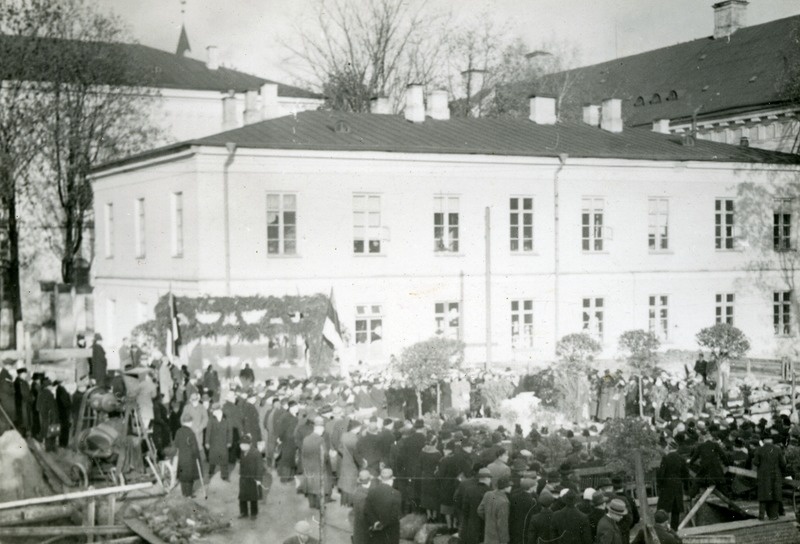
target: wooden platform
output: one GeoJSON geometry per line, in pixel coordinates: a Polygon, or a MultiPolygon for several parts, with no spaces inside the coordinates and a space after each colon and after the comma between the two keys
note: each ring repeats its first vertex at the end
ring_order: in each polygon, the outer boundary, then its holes
{"type": "Polygon", "coordinates": [[[800,543],[800,534],[794,513],[782,517],[777,520],[745,520],[694,527],[688,527],[679,531],[679,535],[683,538],[684,544],[721,544],[729,542],[739,544],[759,544],[763,543],[776,544],[791,544],[800,543]]]}

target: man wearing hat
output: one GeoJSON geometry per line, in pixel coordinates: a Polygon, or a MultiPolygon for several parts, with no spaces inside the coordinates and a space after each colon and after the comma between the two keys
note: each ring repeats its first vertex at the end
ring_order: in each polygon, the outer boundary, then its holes
{"type": "Polygon", "coordinates": [[[595,544],[628,544],[628,541],[624,540],[617,523],[628,513],[625,502],[619,498],[614,498],[608,503],[606,515],[598,522],[597,534],[595,540],[595,544]]]}
{"type": "Polygon", "coordinates": [[[398,477],[406,481],[400,487],[406,511],[413,509],[415,504],[419,504],[419,499],[421,488],[419,479],[420,475],[419,458],[421,452],[427,441],[426,436],[426,431],[423,420],[417,419],[413,425],[413,431],[399,442],[399,452],[397,461],[398,477]]]}
{"type": "Polygon", "coordinates": [[[554,512],[550,509],[554,501],[554,496],[548,489],[544,489],[539,495],[538,501],[538,505],[541,509],[531,520],[527,528],[526,537],[526,542],[541,542],[550,541],[555,538],[552,519],[554,512]]]}
{"type": "Polygon", "coordinates": [[[366,499],[365,518],[368,527],[369,535],[368,544],[400,544],[400,525],[402,497],[398,491],[393,488],[394,476],[392,469],[385,468],[381,470],[378,482],[369,489],[366,499]]]}
{"type": "Polygon", "coordinates": [[[510,542],[509,529],[509,504],[508,495],[511,490],[511,482],[509,478],[505,477],[501,477],[497,482],[497,489],[486,493],[477,509],[478,515],[482,517],[484,521],[484,537],[483,544],[507,544],[510,542]]]}
{"type": "Polygon", "coordinates": [[[509,496],[509,535],[511,544],[524,544],[525,540],[525,533],[526,526],[531,520],[536,511],[537,504],[531,493],[535,490],[535,480],[525,477],[518,479],[519,485],[513,488],[509,496]]]}
{"type": "Polygon", "coordinates": [[[15,410],[17,415],[17,419],[15,425],[20,433],[24,438],[28,438],[33,426],[32,399],[30,385],[27,380],[29,375],[26,367],[20,366],[17,370],[17,375],[14,381],[14,388],[15,410]]]}
{"type": "Polygon", "coordinates": [[[570,489],[560,498],[565,506],[553,514],[553,526],[555,534],[559,536],[559,542],[566,544],[592,544],[591,530],[587,516],[577,510],[576,505],[578,497],[577,493],[570,489]]]}
{"type": "Polygon", "coordinates": [[[96,333],[94,336],[94,341],[92,347],[92,352],[90,374],[96,385],[104,388],[107,384],[107,363],[106,354],[102,344],[103,339],[100,333],[96,333]]]}
{"type": "Polygon", "coordinates": [[[295,534],[283,541],[283,544],[318,544],[319,540],[313,537],[313,530],[310,524],[304,520],[300,520],[295,524],[294,529],[295,534]]]}
{"type": "Polygon", "coordinates": [[[373,484],[373,480],[372,476],[368,470],[364,469],[358,473],[355,489],[351,494],[351,498],[353,507],[348,516],[353,529],[352,544],[367,544],[369,541],[369,526],[367,522],[365,513],[366,509],[366,501],[369,490],[373,484]]]}
{"type": "Polygon", "coordinates": [[[56,385],[52,376],[49,376],[44,378],[36,399],[36,408],[39,418],[39,426],[41,435],[44,442],[46,451],[56,451],[57,441],[61,431],[57,403],[55,397],[56,385]]]}
{"type": "Polygon", "coordinates": [[[242,454],[240,465],[239,493],[238,497],[240,509],[240,518],[246,518],[249,513],[250,518],[255,519],[258,514],[258,501],[260,497],[259,486],[262,480],[264,468],[261,456],[254,444],[252,438],[248,433],[242,437],[240,446],[242,454]]]}
{"type": "Polygon", "coordinates": [[[304,438],[301,447],[301,452],[303,472],[303,489],[308,499],[311,508],[320,508],[321,501],[327,501],[331,494],[333,481],[332,469],[329,455],[330,445],[329,437],[325,431],[325,419],[317,415],[313,420],[313,431],[304,438]]]}
{"type": "MultiPolygon", "coordinates": [[[[203,437],[203,432],[206,428],[208,424],[208,411],[200,402],[200,397],[199,393],[195,392],[190,395],[190,402],[184,407],[183,412],[190,414],[192,421],[192,429],[195,435],[198,444],[204,444],[203,437]]],[[[203,452],[201,452],[201,456],[203,456],[203,452]]]]}
{"type": "Polygon", "coordinates": [[[592,509],[588,515],[592,539],[594,541],[596,537],[599,522],[606,514],[606,494],[601,491],[595,491],[592,496],[591,500],[592,504],[592,509]]]}
{"type": "Polygon", "coordinates": [[[771,520],[778,519],[782,498],[782,484],[784,476],[788,472],[785,457],[780,447],[774,444],[773,435],[765,433],[762,439],[763,445],[755,451],[752,463],[757,467],[757,478],[759,509],[759,519],[764,519],[766,515],[771,520]]]}
{"type": "Polygon", "coordinates": [[[206,441],[205,446],[208,453],[208,460],[209,466],[208,470],[209,482],[214,473],[216,466],[220,466],[221,476],[224,481],[228,481],[229,473],[229,450],[231,446],[233,438],[233,432],[231,424],[225,417],[219,403],[218,402],[211,405],[211,416],[206,430],[205,437],[206,441]]]}
{"type": "Polygon", "coordinates": [[[483,499],[484,495],[491,490],[492,475],[488,469],[482,467],[474,477],[462,480],[455,491],[454,500],[455,511],[458,513],[459,527],[458,535],[462,544],[481,544],[484,531],[484,523],[477,510],[483,499]]]}
{"type": "Polygon", "coordinates": [[[7,430],[12,428],[12,424],[17,418],[15,399],[14,379],[9,369],[14,364],[14,360],[5,360],[0,366],[0,408],[3,412],[0,412],[0,434],[7,430]]]}
{"type": "Polygon", "coordinates": [[[493,487],[497,487],[497,482],[502,478],[511,479],[511,469],[508,465],[509,454],[503,447],[496,450],[496,459],[488,465],[487,468],[492,474],[493,480],[493,487]]]}
{"type": "Polygon", "coordinates": [[[685,483],[691,479],[685,459],[678,454],[676,448],[668,445],[666,454],[662,459],[656,474],[656,478],[658,490],[658,503],[657,507],[671,514],[671,524],[673,530],[677,530],[679,524],[684,502],[683,498],[685,483]]]}
{"type": "Polygon", "coordinates": [[[174,442],[177,452],[177,478],[181,485],[181,489],[183,497],[193,497],[193,491],[194,483],[200,476],[198,465],[201,458],[199,445],[192,429],[192,416],[184,410],[180,417],[181,426],[177,431],[174,438],[174,442]]]}
{"type": "MultiPolygon", "coordinates": [[[[665,511],[660,509],[655,512],[654,519],[655,523],[654,528],[657,537],[660,544],[682,544],[682,539],[669,527],[670,515],[665,511]]],[[[633,541],[633,544],[645,544],[646,542],[644,531],[640,530],[633,541]]]]}

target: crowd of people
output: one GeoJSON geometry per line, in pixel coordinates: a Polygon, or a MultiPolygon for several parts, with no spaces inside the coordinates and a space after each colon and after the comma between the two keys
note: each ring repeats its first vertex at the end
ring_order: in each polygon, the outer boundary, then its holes
{"type": "MultiPolygon", "coordinates": [[[[175,461],[182,494],[192,497],[199,483],[216,475],[228,481],[233,466],[238,464],[240,517],[256,518],[275,477],[275,485],[293,485],[307,497],[311,508],[322,509],[334,499],[349,509],[354,544],[399,542],[402,517],[415,513],[467,544],[521,544],[548,541],[608,544],[645,542],[631,480],[623,474],[581,476],[585,469],[608,466],[610,460],[603,444],[603,421],[552,430],[535,424],[530,429],[480,426],[463,414],[415,419],[389,414],[385,391],[368,383],[317,378],[258,381],[247,365],[234,377],[221,379],[212,366],[193,373],[164,359],[146,367],[129,360],[122,372],[109,377],[98,338],[89,375],[71,396],[60,383],[38,374],[29,385],[26,368],[19,368],[13,381],[6,365],[0,371],[0,404],[20,431],[43,440],[48,448],[65,445],[82,395],[89,386],[106,387],[121,399],[136,404],[161,459],[175,461]],[[539,445],[550,435],[560,435],[572,449],[563,459],[551,459],[539,445]],[[13,402],[6,401],[9,380],[13,385],[13,402]]],[[[651,420],[663,453],[654,477],[659,496],[654,527],[661,544],[682,542],[676,531],[685,507],[685,496],[695,497],[711,484],[728,498],[757,498],[762,519],[775,519],[783,513],[782,483],[792,472],[785,453],[800,450],[800,429],[787,413],[754,421],[711,405],[709,412],[688,413],[688,417],[651,420]],[[757,479],[725,472],[730,465],[757,470],[757,479]]],[[[294,543],[314,542],[309,524],[297,523],[294,543]]]]}

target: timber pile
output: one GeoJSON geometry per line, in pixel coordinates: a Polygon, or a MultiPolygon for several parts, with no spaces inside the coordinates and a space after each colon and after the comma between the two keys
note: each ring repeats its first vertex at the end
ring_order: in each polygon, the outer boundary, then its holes
{"type": "Polygon", "coordinates": [[[46,483],[42,468],[30,451],[26,442],[16,430],[9,430],[0,435],[0,503],[10,501],[32,498],[52,494],[52,490],[46,483]]]}
{"type": "Polygon", "coordinates": [[[190,499],[182,497],[165,497],[147,506],[132,505],[128,510],[129,514],[145,523],[152,532],[162,540],[171,544],[187,544],[192,540],[206,534],[230,527],[230,522],[190,499]]]}

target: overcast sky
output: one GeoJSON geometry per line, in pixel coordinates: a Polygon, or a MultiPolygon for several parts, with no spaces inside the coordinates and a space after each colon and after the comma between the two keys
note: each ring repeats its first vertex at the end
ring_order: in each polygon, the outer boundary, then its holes
{"type": "MultiPolygon", "coordinates": [[[[450,10],[460,19],[468,21],[489,12],[500,22],[507,22],[531,47],[555,39],[578,45],[581,64],[590,64],[655,48],[711,35],[713,31],[713,0],[430,0],[436,9],[450,10]]],[[[288,54],[281,44],[292,40],[292,28],[308,14],[312,0],[186,0],[184,18],[192,50],[191,56],[203,60],[207,45],[218,45],[222,63],[264,77],[292,83],[292,68],[286,61],[288,54]]],[[[175,51],[182,19],[180,0],[89,0],[122,17],[139,43],[171,51],[175,51]]],[[[785,17],[800,14],[800,0],[751,0],[747,10],[747,23],[751,25],[785,17]]]]}

